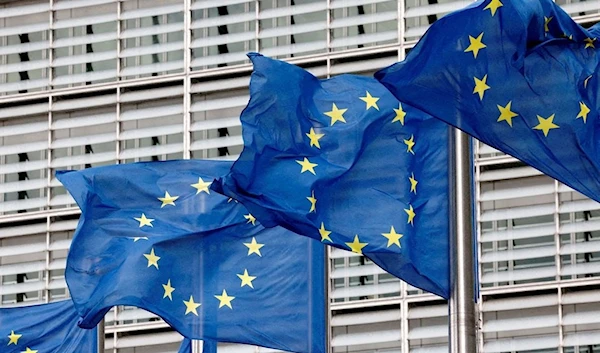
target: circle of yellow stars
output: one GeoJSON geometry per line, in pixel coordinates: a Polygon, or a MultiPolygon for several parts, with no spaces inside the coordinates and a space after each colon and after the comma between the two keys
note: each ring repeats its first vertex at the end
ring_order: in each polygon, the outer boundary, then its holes
{"type": "MultiPolygon", "coordinates": [[[[330,119],[329,126],[333,126],[337,123],[348,123],[344,114],[348,113],[348,108],[340,106],[336,103],[331,103],[331,110],[322,113],[330,119]]],[[[309,146],[320,150],[323,137],[326,141],[326,132],[322,128],[314,127],[310,127],[309,131],[304,134],[308,139],[309,146]]],[[[315,161],[314,157],[303,157],[302,160],[294,161],[301,166],[300,175],[306,172],[317,176],[318,165],[315,161]]],[[[390,231],[380,234],[387,239],[387,248],[394,246],[401,248],[400,240],[404,234],[397,233],[394,226],[390,226],[390,231]]],[[[365,111],[372,109],[377,111],[381,111],[377,101],[381,99],[372,95],[370,91],[365,91],[365,95],[358,98],[365,103],[365,111]]],[[[352,251],[356,253],[362,254],[364,249],[369,243],[361,241],[357,233],[352,242],[345,242],[346,246],[352,251]]],[[[393,108],[395,114],[391,122],[392,124],[397,123],[404,127],[407,114],[400,102],[397,109],[393,108]]],[[[331,237],[332,231],[328,230],[324,222],[321,222],[318,230],[321,242],[325,242],[334,243],[331,237]]],[[[478,51],[486,47],[481,43],[482,33],[476,38],[472,38],[472,45],[468,51],[473,51],[474,57],[477,57],[478,51]]],[[[311,190],[310,195],[305,198],[309,201],[308,213],[317,213],[317,198],[314,190],[311,190]]],[[[416,142],[413,134],[409,138],[402,140],[406,147],[406,153],[415,155],[415,150],[416,142]]],[[[409,203],[404,211],[407,215],[407,224],[414,225],[416,214],[415,209],[409,203]]],[[[410,193],[417,194],[417,186],[418,182],[413,171],[408,178],[410,185],[410,193]]],[[[249,249],[248,253],[249,255],[257,251],[256,246],[251,243],[244,243],[249,249]]],[[[485,82],[487,78],[485,78],[481,81],[485,82]]]]}
{"type": "MultiPolygon", "coordinates": [[[[227,307],[233,311],[233,301],[236,297],[228,294],[226,289],[223,289],[221,293],[213,296],[220,302],[218,308],[227,307]]],[[[182,300],[185,307],[184,315],[192,315],[199,316],[198,309],[202,304],[195,301],[194,296],[190,295],[188,300],[182,300]]],[[[155,248],[152,246],[149,252],[142,255],[147,261],[147,268],[153,267],[157,270],[160,270],[159,263],[161,258],[156,252],[155,248]]],[[[248,269],[244,268],[243,272],[236,275],[241,282],[240,287],[247,287],[254,289],[254,281],[257,277],[250,274],[248,269]]],[[[254,236],[249,243],[243,243],[248,249],[247,256],[255,255],[262,257],[261,249],[265,244],[259,243],[254,236]]],[[[210,195],[210,189],[211,181],[206,181],[199,177],[197,182],[189,185],[195,189],[195,195],[203,193],[210,195]]],[[[163,197],[156,197],[160,202],[161,209],[167,206],[176,206],[176,201],[181,197],[178,195],[172,195],[166,190],[163,197]]],[[[162,298],[173,302],[173,293],[177,291],[169,277],[166,283],[161,283],[163,293],[162,298]]],[[[144,212],[138,217],[133,217],[138,223],[138,228],[153,227],[154,218],[149,218],[144,212]]],[[[22,335],[17,334],[12,331],[9,337],[9,344],[16,344],[22,335]]],[[[324,134],[316,134],[312,129],[309,138],[315,139],[315,147],[320,148],[318,141],[324,134]]],[[[249,224],[256,225],[256,218],[251,214],[247,214],[243,216],[249,224]]],[[[142,240],[148,240],[148,237],[129,237],[135,242],[142,240]]],[[[38,352],[27,348],[28,350],[22,353],[36,353],[38,352]]],[[[314,173],[314,166],[308,168],[314,173]]]]}

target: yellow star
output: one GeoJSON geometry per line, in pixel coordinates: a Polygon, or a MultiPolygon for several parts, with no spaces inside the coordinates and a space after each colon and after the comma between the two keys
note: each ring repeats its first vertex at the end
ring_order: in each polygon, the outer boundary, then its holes
{"type": "Polygon", "coordinates": [[[403,234],[397,234],[393,226],[391,226],[391,229],[389,233],[382,233],[382,235],[388,239],[387,247],[389,247],[394,244],[396,244],[400,249],[401,247],[399,240],[399,239],[403,237],[403,234]]]}
{"type": "Polygon", "coordinates": [[[545,136],[547,137],[550,130],[552,129],[559,128],[559,126],[553,123],[553,120],[556,114],[552,114],[551,116],[546,119],[545,119],[538,115],[537,116],[539,123],[538,125],[533,128],[534,129],[538,130],[542,130],[545,136]]]}
{"type": "Polygon", "coordinates": [[[587,86],[589,79],[593,76],[591,75],[587,77],[584,81],[584,88],[587,88],[587,86]]]}
{"type": "Polygon", "coordinates": [[[311,205],[309,212],[316,212],[316,204],[317,200],[314,196],[314,191],[313,189],[311,196],[306,198],[310,201],[311,205]]]}
{"type": "Polygon", "coordinates": [[[490,9],[492,17],[494,16],[498,8],[503,6],[502,2],[499,0],[491,0],[489,4],[484,8],[484,11],[488,9],[490,9]]]}
{"type": "Polygon", "coordinates": [[[244,215],[244,218],[247,219],[247,223],[252,223],[252,225],[255,225],[256,219],[252,214],[247,214],[249,215],[244,215]]]}
{"type": "Polygon", "coordinates": [[[222,295],[215,295],[215,299],[216,298],[220,301],[219,305],[219,309],[220,308],[224,306],[228,306],[231,310],[232,308],[231,301],[235,299],[236,298],[232,296],[228,296],[228,295],[225,289],[224,289],[222,293],[222,295]]]}
{"type": "Polygon", "coordinates": [[[346,123],[345,118],[344,120],[343,114],[348,110],[346,109],[338,109],[335,103],[333,103],[332,106],[332,110],[328,112],[323,113],[331,118],[331,126],[333,126],[335,122],[340,121],[346,123]]]}
{"type": "Polygon", "coordinates": [[[143,212],[140,218],[133,218],[136,220],[140,223],[139,226],[140,228],[144,226],[148,226],[153,227],[152,223],[150,223],[154,221],[154,219],[150,219],[146,217],[144,213],[143,212]]]}
{"type": "Polygon", "coordinates": [[[597,38],[587,38],[583,41],[586,42],[585,48],[595,48],[594,42],[595,42],[597,38]]]}
{"type": "Polygon", "coordinates": [[[409,205],[409,209],[404,209],[404,210],[407,214],[408,215],[408,219],[407,224],[415,225],[414,224],[414,219],[416,215],[412,206],[413,205],[409,205]]]}
{"type": "Polygon", "coordinates": [[[13,344],[17,345],[18,344],[18,340],[23,336],[20,334],[15,334],[14,331],[11,330],[11,334],[8,336],[9,340],[8,346],[9,345],[13,344]]]}
{"type": "Polygon", "coordinates": [[[590,112],[590,110],[584,102],[580,102],[580,111],[576,118],[576,119],[581,118],[583,118],[584,123],[586,123],[587,116],[590,112]]]}
{"type": "Polygon", "coordinates": [[[362,101],[366,102],[366,110],[367,110],[372,107],[373,107],[377,110],[379,110],[379,108],[377,105],[377,101],[381,98],[373,97],[367,90],[366,92],[366,96],[364,97],[359,97],[362,101]]]}
{"type": "Polygon", "coordinates": [[[152,247],[150,254],[143,254],[146,259],[148,260],[148,264],[147,267],[153,266],[157,269],[159,268],[158,266],[158,262],[160,259],[160,257],[156,256],[154,252],[154,250],[152,247]]]}
{"type": "Polygon", "coordinates": [[[568,40],[573,40],[573,36],[572,34],[570,35],[565,34],[567,33],[563,33],[563,37],[566,38],[570,39],[568,40]]]}
{"type": "Polygon", "coordinates": [[[481,101],[483,99],[484,93],[487,89],[490,89],[490,85],[489,87],[486,82],[487,80],[487,73],[481,80],[476,77],[474,77],[475,85],[475,87],[473,91],[473,94],[478,93],[481,101]]]}
{"type": "Polygon", "coordinates": [[[319,230],[319,234],[321,235],[321,241],[323,242],[327,240],[327,241],[332,242],[332,240],[329,235],[331,234],[331,231],[326,230],[323,221],[319,230]]]}
{"type": "Polygon", "coordinates": [[[362,250],[366,245],[367,247],[368,243],[361,243],[359,240],[359,239],[358,235],[355,235],[354,241],[350,243],[346,242],[345,244],[349,246],[352,252],[359,253],[357,254],[362,254],[362,250]]]}
{"type": "Polygon", "coordinates": [[[545,17],[544,15],[544,28],[545,32],[549,32],[549,28],[548,25],[553,18],[554,17],[545,17]]]}
{"type": "Polygon", "coordinates": [[[33,350],[28,347],[27,346],[26,351],[22,351],[21,353],[38,353],[38,350],[33,350]]]}
{"type": "Polygon", "coordinates": [[[411,173],[411,177],[409,177],[410,185],[411,183],[410,192],[414,192],[414,194],[417,194],[416,188],[418,183],[414,176],[414,173],[411,173]]]}
{"type": "Polygon", "coordinates": [[[486,45],[481,42],[484,34],[484,32],[483,32],[476,38],[475,38],[469,35],[469,37],[470,45],[464,50],[465,54],[467,52],[472,52],[475,59],[477,56],[480,49],[486,48],[486,45]]]}
{"type": "Polygon", "coordinates": [[[393,109],[396,114],[395,118],[392,121],[392,123],[398,121],[402,124],[400,125],[404,125],[404,121],[406,114],[406,113],[403,109],[401,103],[400,103],[398,109],[393,109]]]}
{"type": "Polygon", "coordinates": [[[171,301],[173,300],[172,295],[172,294],[175,289],[175,288],[171,286],[171,284],[170,279],[169,279],[167,284],[162,284],[164,291],[163,299],[168,297],[171,301]]]}
{"type": "Polygon", "coordinates": [[[415,152],[413,150],[414,145],[416,144],[414,141],[414,135],[411,135],[411,138],[407,140],[405,139],[404,138],[404,142],[407,146],[407,153],[412,153],[414,156],[415,152]]]}
{"type": "Polygon", "coordinates": [[[161,208],[162,208],[167,205],[171,205],[175,206],[175,205],[174,201],[178,199],[180,197],[178,196],[171,196],[166,190],[165,195],[165,196],[161,198],[159,196],[158,201],[159,199],[162,203],[161,208]]]}
{"type": "Polygon", "coordinates": [[[140,240],[148,240],[148,237],[129,237],[129,239],[131,239],[135,242],[139,241],[140,240]]]}
{"type": "Polygon", "coordinates": [[[296,162],[302,166],[301,173],[303,173],[307,171],[311,172],[313,175],[317,175],[316,174],[314,170],[314,167],[318,166],[318,164],[312,163],[311,163],[305,156],[303,161],[300,161],[296,160],[296,162]]]}
{"type": "Polygon", "coordinates": [[[202,305],[199,303],[195,303],[192,295],[189,300],[190,301],[183,301],[186,307],[185,315],[189,315],[187,314],[192,313],[198,317],[197,308],[202,305]]]}
{"type": "Polygon", "coordinates": [[[505,107],[498,105],[497,106],[500,112],[500,115],[496,122],[506,121],[511,128],[512,126],[512,118],[519,116],[515,112],[511,111],[511,107],[512,101],[509,101],[505,107]]]}
{"type": "Polygon", "coordinates": [[[310,145],[311,147],[314,146],[320,149],[320,147],[319,140],[326,134],[316,134],[313,127],[312,129],[312,126],[308,134],[307,132],[306,135],[310,140],[310,145]]]}
{"type": "Polygon", "coordinates": [[[252,288],[254,288],[252,282],[252,281],[258,277],[254,276],[250,276],[248,273],[247,269],[245,269],[243,275],[239,274],[236,275],[241,279],[241,287],[247,285],[252,288]]]}
{"type": "Polygon", "coordinates": [[[251,243],[242,243],[249,249],[248,252],[248,256],[254,253],[262,257],[260,250],[264,245],[264,244],[257,243],[256,239],[253,236],[251,243]]]}
{"type": "Polygon", "coordinates": [[[192,184],[190,185],[196,189],[197,189],[196,194],[196,195],[200,193],[201,192],[205,192],[208,194],[210,194],[209,187],[210,186],[212,182],[204,182],[202,178],[200,176],[198,179],[198,182],[194,184],[192,184]]]}

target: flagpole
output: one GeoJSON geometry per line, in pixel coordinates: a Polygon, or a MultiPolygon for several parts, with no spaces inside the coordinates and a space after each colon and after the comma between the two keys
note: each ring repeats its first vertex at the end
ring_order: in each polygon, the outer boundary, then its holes
{"type": "Polygon", "coordinates": [[[469,137],[458,129],[454,129],[454,159],[455,164],[454,173],[454,202],[453,207],[454,231],[450,238],[451,288],[451,294],[449,302],[449,341],[450,353],[477,353],[475,317],[473,249],[472,218],[472,182],[471,151],[469,137]]]}
{"type": "Polygon", "coordinates": [[[97,326],[97,353],[104,353],[105,349],[105,322],[104,317],[99,323],[97,326]]]}

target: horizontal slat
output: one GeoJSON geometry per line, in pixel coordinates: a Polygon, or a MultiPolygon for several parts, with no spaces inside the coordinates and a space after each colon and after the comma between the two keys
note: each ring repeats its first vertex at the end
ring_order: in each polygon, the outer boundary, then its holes
{"type": "Polygon", "coordinates": [[[422,306],[411,308],[409,309],[408,316],[409,319],[418,319],[440,317],[444,317],[448,316],[448,309],[447,305],[430,305],[426,306],[422,306]]]}
{"type": "Polygon", "coordinates": [[[116,121],[116,113],[108,113],[86,116],[78,117],[74,117],[66,119],[57,120],[52,123],[52,129],[55,130],[67,129],[81,127],[93,126],[105,124],[112,123],[116,121]]]}
{"type": "Polygon", "coordinates": [[[48,2],[47,2],[37,4],[21,6],[3,6],[0,10],[0,18],[9,18],[21,16],[25,16],[35,14],[46,12],[50,11],[50,6],[48,2]]]}
{"type": "Polygon", "coordinates": [[[177,61],[172,61],[161,63],[152,64],[139,66],[135,66],[127,67],[121,70],[121,76],[132,76],[146,74],[161,72],[166,71],[170,71],[183,69],[183,63],[182,59],[177,61]]]}
{"type": "Polygon", "coordinates": [[[349,17],[334,19],[331,24],[330,27],[334,29],[360,25],[366,24],[379,23],[387,21],[397,20],[398,13],[395,11],[386,12],[374,13],[366,15],[361,15],[349,17]]]}
{"type": "Polygon", "coordinates": [[[480,174],[480,181],[491,181],[511,179],[528,177],[532,176],[543,175],[540,171],[530,167],[516,167],[514,168],[510,168],[498,170],[485,171],[480,174]]]}
{"type": "Polygon", "coordinates": [[[331,42],[331,47],[338,48],[336,47],[350,46],[380,42],[387,41],[398,40],[398,31],[388,31],[386,32],[381,32],[369,34],[365,34],[354,36],[342,37],[334,38],[331,42]]]}
{"type": "Polygon", "coordinates": [[[430,325],[432,326],[418,327],[413,328],[409,331],[408,338],[409,340],[426,339],[436,338],[447,337],[448,333],[448,325],[430,325]]]}
{"type": "Polygon", "coordinates": [[[396,310],[383,310],[359,313],[341,314],[334,315],[331,320],[331,326],[335,327],[338,326],[347,326],[368,324],[386,322],[399,321],[401,318],[401,314],[399,306],[396,310]]]}
{"type": "Polygon", "coordinates": [[[358,266],[337,268],[332,270],[331,275],[331,279],[364,276],[387,273],[377,266],[373,264],[364,265],[358,266]]]}
{"type": "Polygon", "coordinates": [[[34,292],[42,290],[46,287],[44,281],[32,281],[30,282],[19,283],[13,284],[3,284],[0,288],[0,295],[9,295],[13,294],[22,293],[34,292]]]}
{"type": "Polygon", "coordinates": [[[484,344],[484,352],[489,353],[501,353],[515,351],[533,351],[531,350],[554,348],[558,347],[559,341],[559,337],[555,335],[553,336],[546,336],[524,337],[497,340],[493,341],[486,341],[484,344]]]}
{"type": "Polygon", "coordinates": [[[194,141],[191,145],[190,149],[193,151],[205,149],[211,149],[224,147],[237,146],[243,145],[243,141],[242,136],[229,136],[225,137],[221,137],[217,138],[194,141]]]}
{"type": "Polygon", "coordinates": [[[80,45],[98,43],[108,41],[115,41],[118,37],[116,32],[109,32],[105,33],[93,34],[88,34],[80,36],[61,38],[54,41],[53,46],[55,48],[59,48],[75,46],[80,45]]]}
{"type": "Polygon", "coordinates": [[[286,26],[280,26],[266,29],[259,31],[259,38],[262,39],[284,36],[321,31],[327,29],[327,21],[315,21],[315,22],[286,26]]]}
{"type": "Polygon", "coordinates": [[[118,0],[88,0],[84,1],[78,0],[71,0],[67,1],[63,0],[57,1],[55,0],[53,7],[54,10],[74,9],[75,8],[89,7],[97,5],[112,3],[116,3],[118,0]]]}
{"type": "Polygon", "coordinates": [[[122,31],[120,37],[123,39],[134,38],[154,35],[163,34],[181,31],[184,29],[182,23],[173,23],[157,26],[146,27],[140,28],[133,28],[122,31]]]}
{"type": "Polygon", "coordinates": [[[111,51],[106,51],[89,53],[81,55],[73,55],[55,59],[53,63],[53,66],[57,67],[70,65],[74,65],[88,63],[92,63],[101,61],[112,60],[117,58],[117,54],[116,50],[109,50],[111,51]]]}
{"type": "Polygon", "coordinates": [[[54,149],[58,148],[62,148],[78,146],[84,146],[90,144],[96,144],[114,141],[116,140],[116,132],[112,132],[110,133],[98,134],[61,139],[53,141],[50,147],[54,149]]]}
{"type": "Polygon", "coordinates": [[[31,190],[43,188],[47,186],[47,181],[44,177],[44,179],[34,179],[11,182],[0,183],[0,193],[10,193],[14,192],[31,190]]]}
{"type": "Polygon", "coordinates": [[[126,20],[147,17],[154,16],[163,15],[180,12],[184,11],[184,6],[182,2],[181,4],[143,8],[134,10],[130,10],[124,11],[121,15],[121,20],[126,20]]]}
{"type": "Polygon", "coordinates": [[[202,0],[200,1],[194,1],[191,7],[192,10],[205,9],[215,8],[219,6],[228,6],[232,5],[248,3],[248,2],[252,2],[255,0],[221,0],[217,3],[214,2],[214,0],[202,0]]]}
{"type": "Polygon", "coordinates": [[[516,229],[488,232],[487,231],[480,235],[480,239],[481,243],[487,242],[509,240],[522,239],[526,239],[546,236],[555,234],[555,225],[543,225],[537,224],[532,226],[523,227],[516,229]]]}
{"type": "Polygon", "coordinates": [[[556,252],[556,249],[554,245],[548,245],[546,246],[540,246],[534,247],[500,251],[491,251],[483,253],[481,257],[481,262],[484,263],[496,262],[505,261],[514,261],[518,260],[538,258],[543,257],[554,256],[556,252]]]}
{"type": "Polygon", "coordinates": [[[242,61],[247,61],[246,52],[236,52],[224,54],[214,55],[203,57],[199,57],[192,60],[191,65],[193,67],[214,65],[242,61]]]}
{"type": "Polygon", "coordinates": [[[568,265],[564,265],[561,269],[561,275],[567,276],[574,275],[578,275],[596,273],[600,273],[600,262],[591,262],[587,263],[578,263],[574,265],[570,264],[568,265]]]}
{"type": "Polygon", "coordinates": [[[43,79],[28,80],[9,83],[0,84],[0,92],[13,92],[25,90],[30,90],[44,87],[48,86],[48,78],[41,78],[43,79]]]}
{"type": "Polygon", "coordinates": [[[194,20],[191,24],[191,28],[194,29],[210,28],[221,25],[222,26],[251,21],[255,21],[255,13],[241,13],[243,14],[229,15],[209,18],[205,18],[194,20]]]}
{"type": "Polygon", "coordinates": [[[0,213],[12,212],[13,211],[32,209],[42,208],[47,205],[47,200],[44,198],[30,198],[32,199],[27,199],[12,201],[5,201],[0,204],[0,213]]]}
{"type": "Polygon", "coordinates": [[[191,44],[191,48],[201,48],[215,46],[219,45],[236,43],[241,42],[253,40],[255,39],[255,32],[243,32],[241,33],[227,34],[223,35],[200,38],[193,40],[191,44]]]}
{"type": "MultiPolygon", "coordinates": [[[[182,96],[183,94],[183,85],[165,87],[163,88],[156,88],[124,92],[120,95],[120,102],[123,103],[135,102],[144,101],[152,101],[158,99],[171,97],[182,96]]],[[[181,100],[183,105],[183,99],[181,100]]]]}
{"type": "Polygon", "coordinates": [[[61,100],[53,103],[53,111],[65,111],[83,109],[88,109],[94,107],[116,104],[117,101],[116,94],[107,94],[99,96],[93,96],[86,98],[73,99],[65,100],[61,100]]]}
{"type": "Polygon", "coordinates": [[[153,45],[143,46],[137,47],[133,47],[125,49],[120,53],[120,57],[127,58],[125,57],[130,57],[153,54],[164,53],[181,50],[185,49],[184,48],[184,44],[181,40],[177,42],[164,43],[153,45]]]}
{"type": "Polygon", "coordinates": [[[0,47],[0,55],[6,55],[23,53],[46,49],[50,46],[48,41],[41,41],[39,42],[33,42],[16,44],[0,47]]]}
{"type": "Polygon", "coordinates": [[[48,67],[48,60],[38,60],[36,61],[28,61],[9,64],[0,65],[0,74],[13,73],[23,71],[27,71],[40,69],[48,67]]]}
{"type": "Polygon", "coordinates": [[[125,111],[121,113],[121,121],[125,121],[140,120],[161,117],[169,116],[178,115],[183,113],[183,104],[178,104],[176,105],[168,105],[157,107],[132,110],[125,111]]]}
{"type": "Polygon", "coordinates": [[[120,154],[119,159],[127,159],[148,157],[155,156],[159,156],[165,154],[170,154],[182,152],[183,148],[182,144],[178,143],[178,144],[159,145],[141,148],[125,150],[120,154]]]}
{"type": "Polygon", "coordinates": [[[241,126],[241,122],[239,117],[231,117],[229,118],[211,119],[198,121],[194,122],[190,127],[190,131],[194,132],[197,131],[209,130],[221,128],[226,128],[238,126],[241,126]]]}
{"type": "Polygon", "coordinates": [[[154,127],[125,131],[121,132],[120,136],[120,140],[136,139],[157,136],[161,136],[173,134],[182,133],[183,131],[183,124],[177,124],[175,125],[171,125],[161,126],[160,128],[154,127]]]}
{"type": "Polygon", "coordinates": [[[263,20],[266,19],[281,17],[286,16],[293,16],[327,10],[327,3],[322,1],[317,1],[315,2],[284,7],[280,7],[263,10],[259,12],[259,19],[263,20]]]}
{"type": "Polygon", "coordinates": [[[404,17],[407,18],[421,17],[431,15],[442,14],[458,10],[472,3],[471,1],[459,0],[445,3],[433,4],[429,4],[425,6],[414,7],[406,9],[404,17]]]}
{"type": "Polygon", "coordinates": [[[12,136],[19,135],[24,135],[38,132],[47,131],[48,129],[48,122],[38,122],[36,123],[32,123],[15,125],[1,126],[0,124],[0,137],[12,136]]]}
{"type": "Polygon", "coordinates": [[[327,47],[326,41],[322,40],[323,41],[316,41],[304,43],[287,45],[283,46],[277,46],[269,48],[263,49],[262,53],[267,56],[288,56],[288,55],[314,51],[323,50],[327,47]]]}
{"type": "Polygon", "coordinates": [[[388,283],[380,283],[376,285],[365,285],[348,287],[344,287],[332,289],[331,298],[335,299],[344,298],[352,298],[370,296],[383,295],[397,293],[401,292],[401,284],[399,280],[394,282],[388,283]]]}
{"type": "Polygon", "coordinates": [[[567,292],[563,294],[562,299],[563,304],[570,304],[591,303],[600,302],[600,290],[588,290],[586,291],[567,292]]]}
{"type": "Polygon", "coordinates": [[[0,156],[5,155],[10,155],[14,154],[31,152],[47,150],[49,146],[47,140],[42,142],[32,142],[12,145],[0,146],[0,156]]]}
{"type": "Polygon", "coordinates": [[[587,331],[571,333],[566,334],[564,341],[564,346],[580,346],[595,345],[600,344],[600,330],[593,331],[587,331]]]}
{"type": "Polygon", "coordinates": [[[532,185],[501,190],[493,190],[482,192],[480,197],[480,201],[489,201],[504,200],[516,198],[529,197],[552,194],[555,190],[553,182],[552,184],[540,185],[532,185]]]}
{"type": "Polygon", "coordinates": [[[500,299],[484,300],[482,303],[482,312],[488,312],[516,310],[535,308],[553,306],[558,305],[558,296],[555,294],[548,294],[546,295],[538,295],[527,297],[506,298],[500,299]]]}
{"type": "Polygon", "coordinates": [[[574,244],[566,244],[561,247],[560,252],[561,255],[587,253],[600,252],[600,241],[596,240],[597,241],[591,241],[581,242],[574,244]]]}
{"type": "Polygon", "coordinates": [[[240,107],[244,108],[247,104],[250,96],[237,96],[235,97],[224,98],[218,99],[214,99],[194,102],[191,106],[190,111],[193,112],[210,111],[229,108],[240,107]]]}
{"type": "Polygon", "coordinates": [[[555,210],[554,204],[541,204],[543,205],[524,206],[505,209],[501,209],[485,211],[481,214],[480,220],[481,222],[512,219],[517,219],[547,215],[553,214],[555,210]]]}
{"type": "MultiPolygon", "coordinates": [[[[23,25],[11,27],[0,28],[0,36],[8,36],[17,35],[25,33],[34,33],[48,30],[50,26],[49,21],[39,23],[23,25]]],[[[4,11],[0,11],[1,14],[4,11]]]]}
{"type": "Polygon", "coordinates": [[[482,276],[482,283],[508,282],[513,281],[520,281],[544,278],[552,278],[556,276],[556,268],[553,266],[549,266],[545,267],[539,267],[533,268],[519,269],[508,271],[485,273],[482,276]]]}
{"type": "Polygon", "coordinates": [[[8,174],[12,173],[25,172],[45,169],[47,166],[47,160],[42,160],[40,161],[30,161],[11,164],[6,165],[2,165],[2,168],[0,168],[0,174],[8,174]]]}
{"type": "Polygon", "coordinates": [[[559,323],[558,316],[556,315],[542,315],[538,316],[528,316],[526,321],[522,318],[502,319],[497,319],[484,322],[482,331],[486,333],[495,332],[501,332],[525,330],[532,330],[538,328],[557,327],[559,323]]]}
{"type": "Polygon", "coordinates": [[[97,24],[117,21],[117,12],[101,15],[82,17],[73,18],[55,21],[53,25],[54,29],[60,29],[76,27],[97,24]]]}
{"type": "Polygon", "coordinates": [[[110,79],[115,79],[117,76],[116,69],[109,69],[101,71],[94,71],[77,74],[59,76],[54,79],[53,82],[56,85],[66,85],[76,83],[105,80],[110,79]]]}
{"type": "Polygon", "coordinates": [[[365,345],[389,342],[396,342],[402,340],[400,328],[393,330],[383,330],[375,332],[352,333],[348,334],[342,334],[334,336],[331,340],[331,346],[334,347],[365,345]]]}
{"type": "Polygon", "coordinates": [[[101,163],[116,160],[115,152],[104,152],[102,153],[98,153],[86,154],[75,156],[70,156],[58,158],[54,159],[51,163],[51,167],[56,169],[61,168],[72,166],[77,166],[87,164],[101,163]]]}

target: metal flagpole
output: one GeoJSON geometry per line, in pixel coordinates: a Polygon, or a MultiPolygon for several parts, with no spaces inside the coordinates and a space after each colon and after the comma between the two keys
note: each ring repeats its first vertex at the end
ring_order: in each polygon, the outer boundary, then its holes
{"type": "Polygon", "coordinates": [[[105,322],[104,317],[97,326],[97,353],[104,353],[105,349],[105,322]]]}
{"type": "Polygon", "coordinates": [[[475,317],[473,249],[472,224],[472,194],[471,190],[472,184],[471,151],[469,137],[458,129],[454,130],[454,156],[455,160],[454,177],[454,202],[453,206],[454,234],[450,236],[451,292],[449,304],[449,344],[451,353],[477,353],[475,317]]]}

